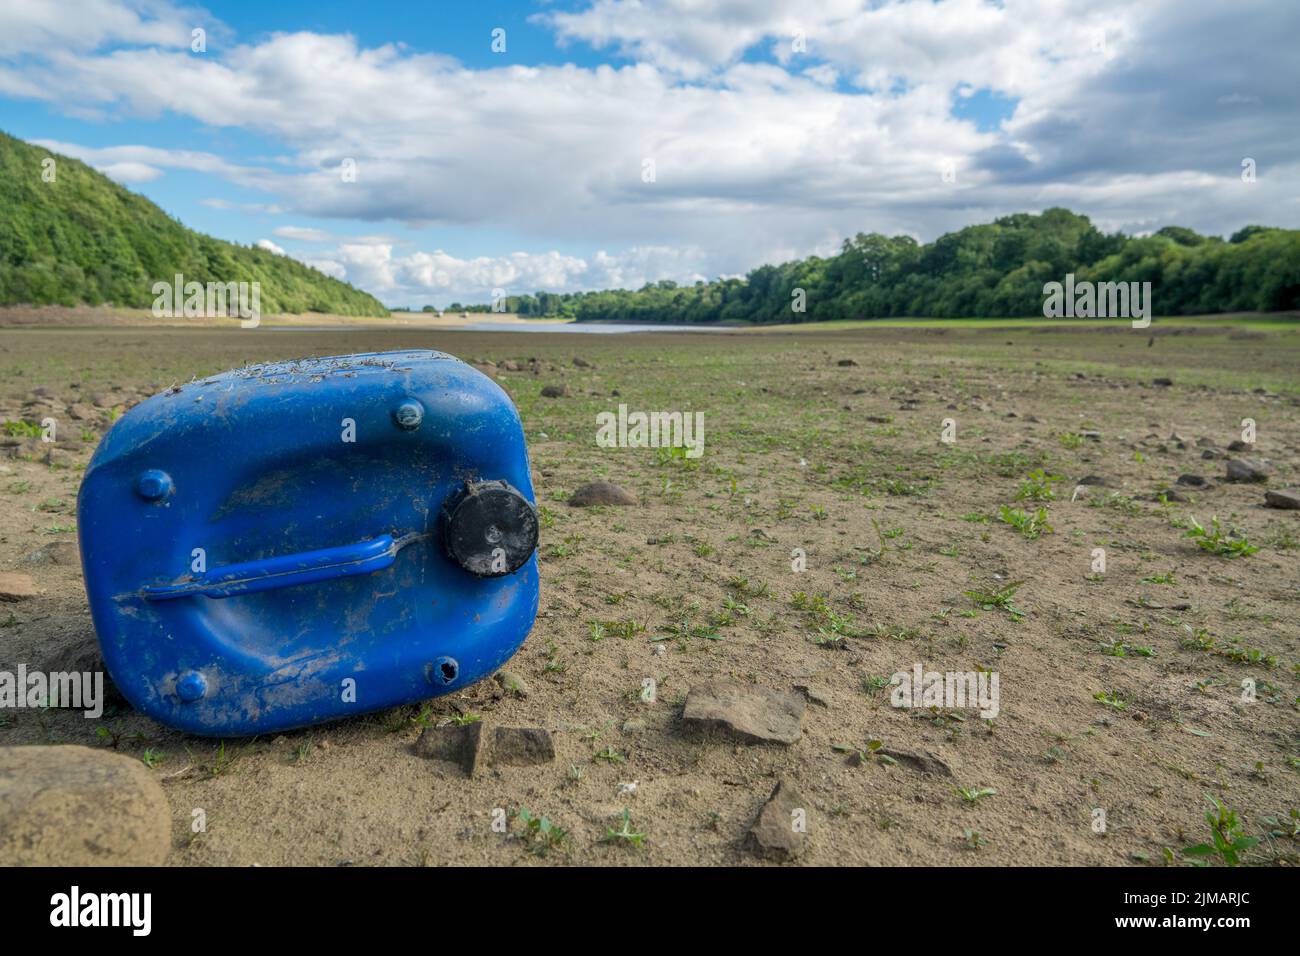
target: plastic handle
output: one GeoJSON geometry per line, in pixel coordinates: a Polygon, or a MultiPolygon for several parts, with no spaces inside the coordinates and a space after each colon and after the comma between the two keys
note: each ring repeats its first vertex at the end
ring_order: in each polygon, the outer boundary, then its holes
{"type": "Polygon", "coordinates": [[[393,563],[396,553],[410,538],[397,541],[388,533],[373,539],[353,544],[229,565],[215,569],[200,579],[165,585],[143,587],[143,596],[151,601],[167,600],[198,595],[214,598],[223,598],[262,591],[368,573],[384,569],[393,563]]]}

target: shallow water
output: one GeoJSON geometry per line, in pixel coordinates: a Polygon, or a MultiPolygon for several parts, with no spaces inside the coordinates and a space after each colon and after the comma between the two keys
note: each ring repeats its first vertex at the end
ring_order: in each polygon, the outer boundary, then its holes
{"type": "MultiPolygon", "coordinates": [[[[458,326],[438,325],[423,326],[405,325],[399,327],[410,330],[494,332],[542,332],[596,334],[616,334],[636,332],[723,332],[731,330],[724,327],[687,325],[599,323],[537,323],[477,322],[458,326]]],[[[276,331],[323,332],[356,332],[362,330],[356,326],[265,326],[276,331]]]]}

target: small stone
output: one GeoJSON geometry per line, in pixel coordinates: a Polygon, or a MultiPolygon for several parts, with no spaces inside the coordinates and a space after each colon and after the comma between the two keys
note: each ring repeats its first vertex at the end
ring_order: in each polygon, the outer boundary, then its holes
{"type": "Polygon", "coordinates": [[[1233,440],[1228,446],[1227,450],[1231,452],[1241,452],[1250,450],[1250,445],[1242,440],[1233,440]]]}
{"type": "Polygon", "coordinates": [[[1168,387],[1173,385],[1172,379],[1165,377],[1161,377],[1159,378],[1154,378],[1152,381],[1153,386],[1162,387],[1168,387]]]}
{"type": "Polygon", "coordinates": [[[1204,460],[1219,460],[1225,458],[1225,453],[1217,448],[1207,447],[1202,452],[1200,457],[1204,460]]]}
{"type": "Polygon", "coordinates": [[[545,385],[541,391],[541,396],[549,398],[559,398],[568,395],[569,391],[567,385],[563,384],[545,385]]]}
{"type": "Polygon", "coordinates": [[[802,694],[808,702],[823,707],[829,707],[829,701],[824,691],[811,685],[801,684],[794,687],[795,691],[802,694]]]}
{"type": "Polygon", "coordinates": [[[923,750],[909,751],[882,748],[877,750],[876,754],[890,758],[901,764],[923,773],[947,777],[952,777],[952,771],[946,762],[931,752],[923,750]]]}
{"type": "Polygon", "coordinates": [[[1100,441],[1102,437],[1100,431],[1090,430],[1083,430],[1078,433],[1082,438],[1093,441],[1100,441]]]}
{"type": "Polygon", "coordinates": [[[422,757],[455,764],[471,777],[477,769],[482,741],[483,724],[476,721],[467,724],[426,727],[416,742],[415,753],[422,757]]]}
{"type": "Polygon", "coordinates": [[[542,728],[529,728],[497,727],[492,734],[492,744],[489,754],[489,762],[494,765],[532,765],[551,762],[555,760],[555,747],[549,731],[542,728]]]}
{"type": "Polygon", "coordinates": [[[69,417],[76,421],[84,421],[97,419],[100,415],[96,410],[82,403],[75,403],[68,407],[69,417]]]}
{"type": "Polygon", "coordinates": [[[39,592],[33,579],[29,575],[13,572],[0,572],[0,601],[7,602],[16,602],[26,600],[37,596],[39,592]]]}
{"type": "Polygon", "coordinates": [[[162,864],[171,846],[171,813],[161,786],[144,764],[125,755],[73,745],[33,746],[0,747],[0,866],[154,866],[162,864]]]}
{"type": "Polygon", "coordinates": [[[773,860],[787,861],[797,858],[803,851],[806,840],[806,831],[808,804],[788,783],[782,781],[777,783],[749,831],[750,844],[760,855],[773,860]]]}
{"type": "Polygon", "coordinates": [[[1257,459],[1249,458],[1230,459],[1226,465],[1226,480],[1230,482],[1262,482],[1268,480],[1268,468],[1257,459]]]}
{"type": "Polygon", "coordinates": [[[496,673],[495,679],[505,692],[521,698],[528,698],[530,691],[528,685],[521,676],[510,670],[503,669],[496,673]]]}
{"type": "Polygon", "coordinates": [[[1265,492],[1265,502],[1268,507],[1287,510],[1300,510],[1300,489],[1293,488],[1281,490],[1270,490],[1265,492]]]}
{"type": "Polygon", "coordinates": [[[1108,487],[1108,480],[1100,476],[1090,474],[1079,479],[1077,484],[1087,486],[1108,487]]]}
{"type": "Polygon", "coordinates": [[[107,671],[98,642],[94,636],[78,638],[57,652],[43,664],[48,673],[94,674],[103,673],[103,705],[126,707],[130,705],[115,684],[107,671]]]}
{"type": "Polygon", "coordinates": [[[1193,474],[1184,474],[1177,477],[1176,484],[1183,486],[1206,489],[1214,487],[1204,476],[1193,474]]]}
{"type": "Polygon", "coordinates": [[[598,481],[583,486],[575,491],[570,497],[568,502],[571,506],[580,507],[587,507],[599,505],[618,506],[637,505],[637,498],[627,491],[612,483],[604,481],[598,481]]]}
{"type": "Polygon", "coordinates": [[[846,358],[838,360],[837,365],[840,367],[855,367],[859,364],[854,360],[850,358],[846,358]]]}
{"type": "Polygon", "coordinates": [[[574,357],[573,362],[573,366],[580,368],[593,368],[592,364],[580,357],[574,357]]]}
{"type": "Polygon", "coordinates": [[[801,720],[807,704],[801,697],[768,689],[757,685],[746,685],[728,681],[711,681],[691,686],[683,711],[683,720],[687,725],[705,729],[725,729],[746,743],[772,742],[790,744],[797,742],[801,735],[801,720]]]}
{"type": "Polygon", "coordinates": [[[23,558],[23,563],[38,566],[48,565],[71,566],[79,566],[80,562],[78,545],[74,542],[70,541],[58,541],[48,543],[30,553],[23,558]]]}

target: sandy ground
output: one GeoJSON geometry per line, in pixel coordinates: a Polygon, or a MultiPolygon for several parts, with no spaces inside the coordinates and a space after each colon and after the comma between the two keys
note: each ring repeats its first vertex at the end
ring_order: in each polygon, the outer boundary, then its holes
{"type": "Polygon", "coordinates": [[[496,374],[523,414],[542,517],[542,614],[511,667],[528,682],[526,699],[487,681],[460,695],[269,738],[218,743],[172,732],[124,708],[93,722],[64,711],[0,711],[0,744],[85,743],[148,759],[172,805],[175,864],[731,864],[757,862],[744,837],[777,779],[792,783],[808,803],[808,864],[1166,865],[1209,836],[1207,794],[1224,799],[1261,843],[1247,855],[1251,863],[1297,863],[1287,815],[1297,808],[1300,513],[1262,508],[1263,489],[1300,484],[1300,334],[1223,329],[1153,336],[1117,327],[1094,331],[885,330],[744,335],[517,335],[407,329],[293,333],[115,328],[0,329],[0,420],[60,422],[59,442],[18,441],[0,461],[0,569],[32,574],[43,594],[0,607],[0,668],[41,665],[93,636],[78,565],[29,563],[39,547],[74,540],[78,478],[109,422],[154,390],[249,361],[422,346],[526,369],[496,374]],[[809,704],[797,744],[748,746],[686,732],[680,710],[691,685],[720,676],[785,691],[806,684],[824,702],[809,704]],[[412,752],[422,726],[472,714],[491,726],[545,726],[557,740],[554,765],[492,769],[470,781],[412,752]],[[707,445],[698,462],[648,449],[598,449],[594,416],[623,402],[635,410],[703,410],[707,445]],[[936,671],[988,669],[1000,674],[1000,715],[988,722],[971,710],[892,708],[887,679],[919,663],[936,671]],[[1240,437],[1243,418],[1256,421],[1258,441],[1244,453],[1269,462],[1268,486],[1223,483],[1224,461],[1203,459],[1198,438],[1222,449],[1240,437]],[[1232,560],[1200,550],[1186,531],[1213,517],[1261,550],[1232,560]],[[576,509],[565,503],[572,490],[593,479],[612,480],[639,497],[635,507],[576,509]],[[892,751],[931,751],[952,777],[853,755],[875,739],[892,751]],[[568,832],[544,857],[522,834],[521,807],[568,832]],[[1052,531],[1031,540],[998,518],[1001,507],[1046,511],[1052,531]],[[1016,500],[1036,468],[1059,478],[1051,501],[1016,500]],[[642,846],[603,840],[627,809],[642,846]],[[968,596],[1014,584],[1013,613],[968,596]],[[1209,491],[1174,485],[1188,472],[1212,479],[1209,491]],[[656,702],[640,701],[643,677],[657,680],[656,702]],[[541,398],[543,385],[564,382],[568,397],[541,398]],[[191,833],[192,812],[204,809],[207,832],[191,833]],[[509,833],[493,832],[495,811],[505,810],[509,833]],[[1081,477],[1105,479],[1071,499],[1081,477]],[[806,571],[792,570],[794,548],[806,553],[806,571]],[[1094,572],[1096,548],[1107,552],[1106,572],[1094,572]],[[1184,500],[1154,500],[1161,489],[1177,489],[1184,500]],[[944,419],[953,419],[956,441],[943,442],[944,419]]]}

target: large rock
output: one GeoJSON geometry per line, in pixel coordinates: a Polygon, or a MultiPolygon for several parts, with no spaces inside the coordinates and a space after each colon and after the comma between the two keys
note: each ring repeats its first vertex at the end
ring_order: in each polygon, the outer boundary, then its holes
{"type": "Polygon", "coordinates": [[[488,733],[481,722],[476,721],[468,724],[427,727],[415,744],[415,752],[419,756],[457,765],[468,776],[473,776],[481,766],[524,766],[554,762],[556,749],[549,731],[543,728],[525,727],[497,727],[488,733]]]}
{"type": "Polygon", "coordinates": [[[788,861],[798,857],[804,850],[808,817],[808,804],[788,783],[781,781],[776,784],[769,798],[749,831],[750,844],[763,856],[773,860],[788,861]]]}
{"type": "Polygon", "coordinates": [[[29,575],[12,572],[0,572],[0,601],[9,602],[23,601],[37,596],[39,592],[34,581],[29,575]]]}
{"type": "Polygon", "coordinates": [[[543,728],[497,727],[494,731],[488,760],[494,765],[530,765],[552,762],[555,758],[555,748],[549,731],[543,728]]]}
{"type": "Polygon", "coordinates": [[[1226,480],[1230,482],[1262,482],[1268,480],[1268,468],[1257,459],[1249,458],[1230,459],[1226,465],[1226,480]]]}
{"type": "Polygon", "coordinates": [[[72,541],[54,541],[46,544],[25,556],[23,562],[30,565],[41,566],[45,565],[76,566],[80,565],[79,550],[77,544],[72,541]]]}
{"type": "Polygon", "coordinates": [[[637,501],[636,497],[613,483],[602,481],[598,481],[583,486],[575,491],[569,498],[569,504],[576,507],[587,507],[599,505],[621,506],[636,505],[637,501]]]}
{"type": "Polygon", "coordinates": [[[116,686],[106,669],[97,640],[93,636],[75,639],[43,663],[47,673],[91,673],[102,672],[104,676],[104,698],[103,703],[107,706],[128,707],[129,703],[116,686]]]}
{"type": "Polygon", "coordinates": [[[167,800],[158,782],[141,762],[123,755],[75,745],[0,747],[0,866],[150,866],[162,864],[170,848],[171,821],[167,800]]]}
{"type": "Polygon", "coordinates": [[[743,741],[752,743],[769,742],[792,744],[800,739],[802,718],[806,705],[803,697],[771,690],[760,686],[717,680],[694,685],[689,691],[683,712],[683,719],[687,725],[705,729],[723,728],[743,741]]]}
{"type": "Polygon", "coordinates": [[[1286,510],[1300,510],[1300,487],[1280,490],[1270,490],[1265,492],[1265,498],[1266,506],[1286,510]]]}
{"type": "Polygon", "coordinates": [[[426,727],[415,744],[415,753],[422,757],[455,764],[471,777],[477,768],[482,748],[483,726],[481,722],[476,721],[467,724],[426,727]]]}

